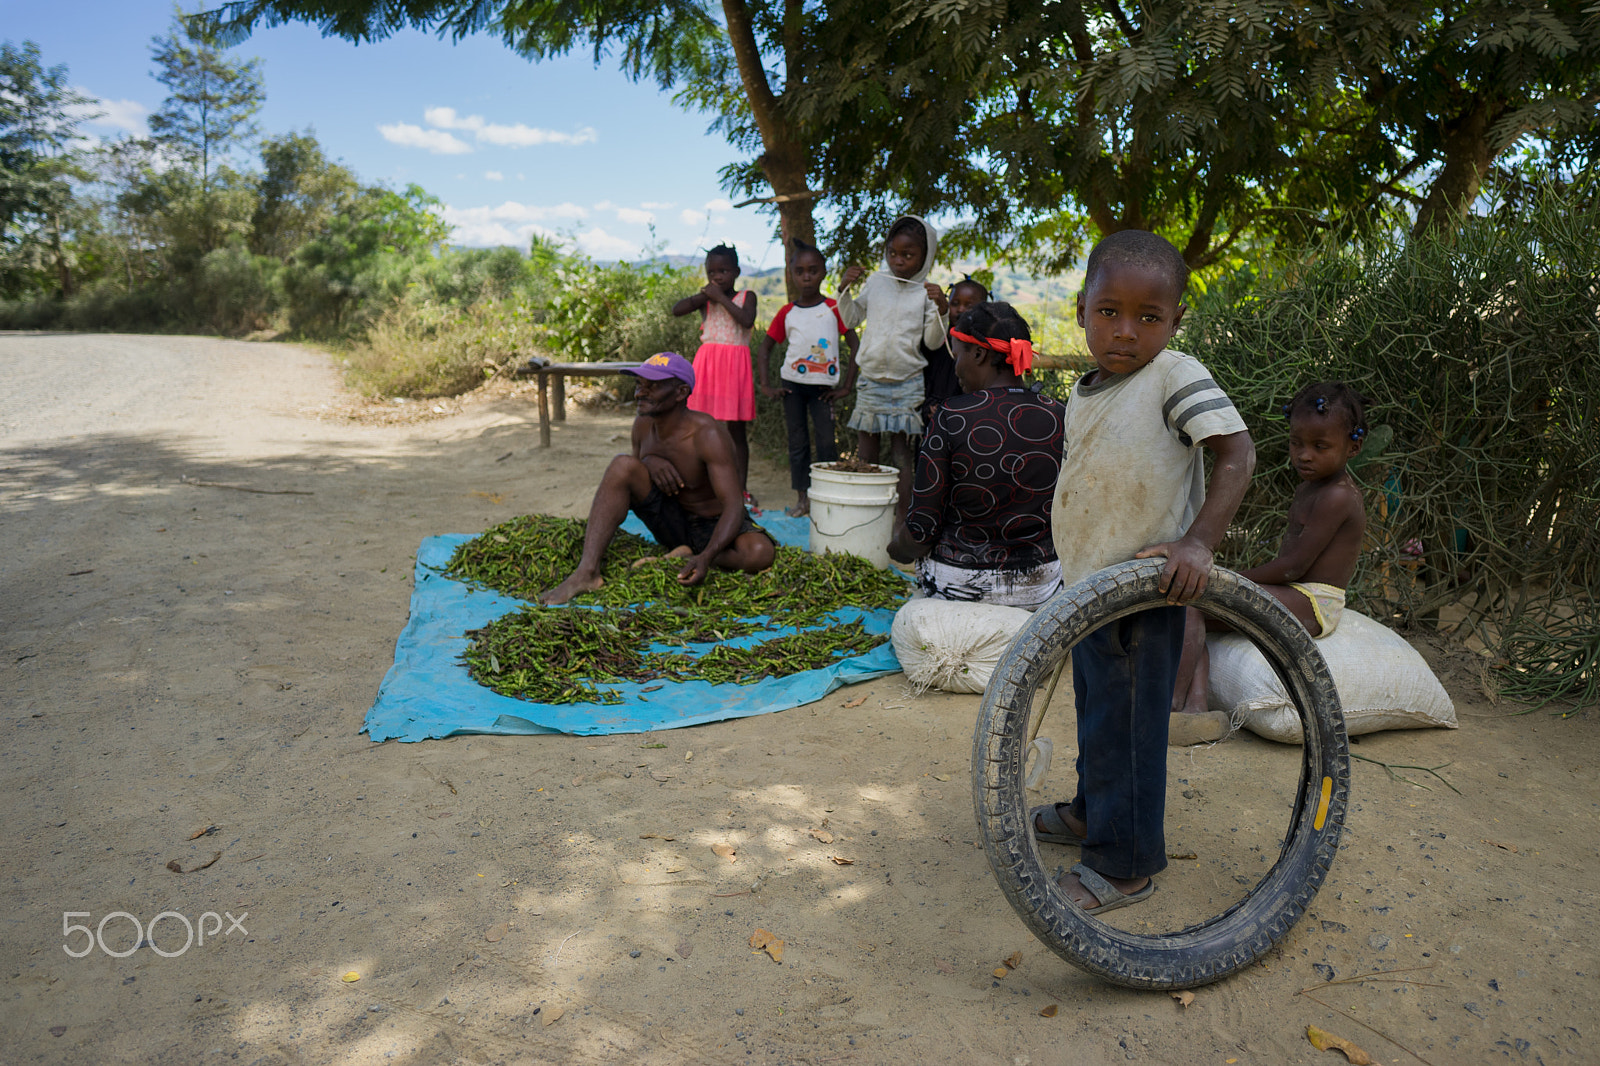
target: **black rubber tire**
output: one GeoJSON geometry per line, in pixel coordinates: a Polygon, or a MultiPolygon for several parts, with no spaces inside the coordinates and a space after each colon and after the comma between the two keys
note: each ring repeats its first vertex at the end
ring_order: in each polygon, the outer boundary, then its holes
{"type": "MultiPolygon", "coordinates": [[[[1062,592],[1038,610],[1001,659],[985,692],[974,737],[973,764],[974,803],[986,853],[1004,896],[1036,936],[1064,959],[1115,984],[1139,989],[1181,989],[1214,982],[1251,964],[1282,938],[1304,912],[1325,879],[1337,849],[1348,804],[1350,759],[1342,710],[1333,680],[1313,639],[1286,608],[1259,587],[1229,570],[1213,569],[1207,591],[1193,604],[1251,638],[1281,677],[1299,712],[1304,734],[1302,769],[1290,825],[1275,865],[1225,913],[1176,932],[1148,936],[1124,932],[1093,918],[1074,905],[1046,870],[1026,815],[1030,804],[1024,789],[1028,725],[1035,693],[1076,643],[1106,622],[1165,602],[1156,585],[1166,560],[1155,558],[1110,566],[1062,592]]],[[[1056,694],[1057,715],[1069,695],[1056,694]]]]}

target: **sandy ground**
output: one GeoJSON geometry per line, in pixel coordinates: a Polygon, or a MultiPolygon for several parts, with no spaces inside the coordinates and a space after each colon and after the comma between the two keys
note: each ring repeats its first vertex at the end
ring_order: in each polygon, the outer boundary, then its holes
{"type": "MultiPolygon", "coordinates": [[[[1562,720],[1485,700],[1474,664],[1439,641],[1422,644],[1457,701],[1462,729],[1368,736],[1352,750],[1389,763],[1437,766],[1461,794],[1412,769],[1420,788],[1358,761],[1346,843],[1316,904],[1275,953],[1243,975],[1197,992],[1192,1004],[1105,986],[1042,948],[1004,904],[976,840],[968,771],[977,697],[910,697],[897,675],[776,715],[645,736],[485,738],[374,745],[358,732],[406,618],[413,553],[425,534],[475,531],[518,512],[583,513],[598,472],[626,437],[624,415],[575,412],[542,452],[526,397],[450,405],[442,415],[390,425],[355,424],[326,356],[294,347],[181,337],[0,336],[0,777],[8,835],[0,945],[6,983],[0,1061],[20,1062],[463,1063],[1334,1063],[1305,1040],[1308,1023],[1355,1041],[1381,1063],[1597,1062],[1597,743],[1592,712],[1562,720]],[[781,964],[748,946],[758,928],[784,939],[781,964]],[[133,931],[165,911],[150,946],[133,931]],[[1406,971],[1366,983],[1337,983],[1378,970],[1406,971]],[[1021,964],[998,981],[991,972],[1015,952],[1021,964]],[[186,949],[183,917],[207,933],[186,949]]],[[[1143,929],[1200,916],[1180,913],[1268,863],[1295,783],[1295,750],[1242,736],[1216,746],[1172,751],[1168,849],[1178,853],[1154,901],[1118,916],[1143,929]]],[[[1056,719],[1053,795],[1070,792],[1070,715],[1056,719]]],[[[752,488],[770,502],[788,502],[785,472],[762,462],[752,488]]]]}

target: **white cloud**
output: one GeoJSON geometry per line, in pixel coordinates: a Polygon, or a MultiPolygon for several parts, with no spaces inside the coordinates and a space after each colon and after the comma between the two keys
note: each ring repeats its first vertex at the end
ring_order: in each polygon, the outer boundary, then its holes
{"type": "Polygon", "coordinates": [[[504,175],[501,171],[489,170],[484,173],[484,179],[492,181],[504,181],[504,175]]]}
{"type": "Polygon", "coordinates": [[[449,133],[436,129],[425,129],[408,123],[398,123],[391,125],[379,125],[378,130],[387,141],[401,146],[422,148],[434,154],[460,154],[472,152],[472,147],[449,133]]]}
{"type": "Polygon", "coordinates": [[[149,108],[135,100],[99,98],[79,86],[76,90],[92,98],[89,103],[68,109],[70,114],[80,118],[86,125],[121,130],[139,137],[148,136],[146,117],[149,113],[149,108]],[[98,114],[98,117],[90,119],[85,116],[98,114]]]}
{"type": "Polygon", "coordinates": [[[521,123],[510,125],[489,124],[475,134],[479,141],[502,146],[524,147],[549,143],[553,144],[580,145],[595,142],[598,138],[597,131],[590,127],[583,127],[572,133],[529,127],[521,123]]]}
{"type": "Polygon", "coordinates": [[[608,200],[602,200],[594,205],[594,209],[598,211],[610,211],[616,209],[616,205],[612,202],[608,200]]]}
{"type": "Polygon", "coordinates": [[[496,206],[456,207],[447,205],[442,212],[443,219],[453,228],[451,240],[464,246],[483,247],[502,245],[525,246],[535,232],[547,238],[559,236],[549,224],[582,221],[588,217],[589,210],[577,204],[531,205],[509,200],[496,206]]]}
{"type": "Polygon", "coordinates": [[[577,243],[584,252],[594,258],[602,260],[623,259],[638,255],[641,249],[641,243],[612,235],[596,226],[577,235],[577,243]]]}
{"type": "Polygon", "coordinates": [[[530,205],[508,200],[497,206],[487,206],[464,208],[445,206],[443,213],[445,220],[453,225],[486,223],[491,221],[500,223],[523,224],[565,220],[580,221],[587,219],[589,212],[586,208],[569,202],[553,205],[530,205]]]}
{"type": "Polygon", "coordinates": [[[644,202],[640,205],[642,209],[651,210],[664,210],[672,208],[674,204],[670,202],[644,202]]]}
{"type": "Polygon", "coordinates": [[[723,198],[718,198],[707,202],[704,206],[705,212],[715,212],[731,210],[733,205],[730,200],[723,198]]]}
{"type": "Polygon", "coordinates": [[[654,223],[655,217],[652,212],[630,208],[620,207],[615,209],[616,216],[622,223],[634,225],[649,225],[654,223]]]}
{"type": "Polygon", "coordinates": [[[571,133],[528,126],[522,123],[508,125],[488,122],[480,115],[461,115],[452,107],[433,107],[425,110],[424,118],[430,125],[442,130],[456,130],[473,133],[477,141],[504,147],[524,147],[548,144],[578,145],[592,143],[598,139],[597,131],[587,125],[571,133]]]}
{"type": "Polygon", "coordinates": [[[707,217],[705,212],[686,208],[680,211],[679,216],[682,224],[689,226],[696,226],[706,221],[707,217]]]}
{"type": "Polygon", "coordinates": [[[469,131],[474,131],[482,128],[485,122],[481,116],[461,116],[451,107],[433,107],[425,110],[424,118],[430,125],[443,129],[455,129],[469,131]]]}

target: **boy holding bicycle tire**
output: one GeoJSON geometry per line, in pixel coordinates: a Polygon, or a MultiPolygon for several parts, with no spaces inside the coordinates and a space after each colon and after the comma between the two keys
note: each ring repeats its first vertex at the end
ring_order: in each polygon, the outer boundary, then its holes
{"type": "Polygon", "coordinates": [[[1077,793],[1070,803],[1044,804],[1029,812],[1038,841],[1081,846],[1081,860],[1057,882],[1075,904],[1091,915],[1142,901],[1155,890],[1151,877],[1165,867],[1164,816],[1169,711],[1183,647],[1185,604],[1204,592],[1215,549],[1242,499],[1255,463],[1254,445],[1235,407],[1198,361],[1167,348],[1183,317],[1188,268],[1175,246],[1148,231],[1125,230],[1107,236],[1091,251],[1076,312],[1097,367],[1074,384],[1066,410],[1064,455],[1051,513],[1052,535],[1067,586],[1109,565],[1133,558],[1166,557],[1160,586],[1168,604],[1114,620],[1089,635],[1071,650],[1078,723],[1077,793]],[[1215,464],[1208,492],[1200,446],[1213,451],[1215,464]]]}

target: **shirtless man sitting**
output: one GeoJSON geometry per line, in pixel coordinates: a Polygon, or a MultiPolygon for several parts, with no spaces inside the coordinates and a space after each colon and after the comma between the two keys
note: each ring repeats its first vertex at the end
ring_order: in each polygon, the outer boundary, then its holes
{"type": "Polygon", "coordinates": [[[579,566],[560,584],[540,595],[544,604],[563,604],[579,594],[602,587],[601,562],[606,548],[630,510],[637,514],[658,542],[674,556],[687,557],[677,579],[686,586],[703,582],[711,566],[754,573],[773,565],[775,542],[755,525],[745,510],[731,436],[721,422],[685,407],[695,382],[693,364],[674,352],[657,353],[629,374],[638,378],[636,394],[637,417],[632,430],[632,454],[614,457],[592,502],[579,566]]]}

